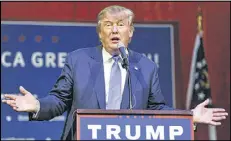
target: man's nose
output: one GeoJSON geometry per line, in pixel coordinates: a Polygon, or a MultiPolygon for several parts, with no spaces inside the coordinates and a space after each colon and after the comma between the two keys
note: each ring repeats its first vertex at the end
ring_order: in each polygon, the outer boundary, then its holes
{"type": "Polygon", "coordinates": [[[114,33],[118,33],[118,29],[117,26],[113,26],[112,31],[114,33]]]}

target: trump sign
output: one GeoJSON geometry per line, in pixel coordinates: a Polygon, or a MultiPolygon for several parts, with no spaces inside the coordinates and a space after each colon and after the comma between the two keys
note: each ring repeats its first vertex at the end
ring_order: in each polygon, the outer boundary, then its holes
{"type": "Polygon", "coordinates": [[[193,138],[192,118],[191,118],[190,114],[186,115],[180,111],[161,111],[133,110],[132,112],[128,110],[122,111],[114,111],[102,110],[98,111],[92,110],[80,110],[79,114],[77,114],[77,140],[192,140],[193,138]],[[85,111],[82,113],[80,112],[85,111]]]}

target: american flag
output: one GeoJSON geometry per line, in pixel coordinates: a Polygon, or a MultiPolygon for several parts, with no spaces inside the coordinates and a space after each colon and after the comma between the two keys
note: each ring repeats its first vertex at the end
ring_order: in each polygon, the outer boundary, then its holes
{"type": "Polygon", "coordinates": [[[197,105],[201,103],[207,99],[210,99],[210,103],[208,106],[208,107],[212,107],[211,89],[210,87],[208,71],[208,67],[207,62],[205,56],[203,44],[203,32],[199,32],[196,37],[195,45],[193,53],[192,63],[191,65],[190,80],[188,88],[188,92],[187,109],[191,109],[196,107],[197,105]]]}
{"type": "MultiPolygon", "coordinates": [[[[197,34],[194,47],[193,53],[191,66],[190,75],[188,86],[187,97],[186,105],[186,109],[192,109],[196,107],[197,105],[201,103],[207,99],[210,99],[210,102],[208,106],[207,104],[207,108],[209,108],[213,107],[212,103],[211,90],[209,81],[208,68],[207,62],[205,56],[204,48],[203,43],[203,33],[202,31],[197,34]]],[[[209,139],[212,140],[217,140],[216,131],[216,130],[215,126],[209,125],[209,139]]]]}

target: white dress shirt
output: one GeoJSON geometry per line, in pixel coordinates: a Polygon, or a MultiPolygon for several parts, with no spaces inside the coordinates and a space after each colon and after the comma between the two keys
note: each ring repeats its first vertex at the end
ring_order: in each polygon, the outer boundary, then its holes
{"type": "MultiPolygon", "coordinates": [[[[110,54],[103,48],[102,51],[103,62],[104,70],[105,87],[105,92],[106,96],[105,94],[106,105],[107,105],[108,99],[109,88],[110,76],[112,66],[114,62],[113,58],[112,60],[112,55],[110,54]]],[[[127,75],[126,69],[123,68],[121,62],[122,61],[119,61],[119,65],[121,72],[121,94],[122,96],[125,84],[126,78],[126,73],[127,75]]]]}

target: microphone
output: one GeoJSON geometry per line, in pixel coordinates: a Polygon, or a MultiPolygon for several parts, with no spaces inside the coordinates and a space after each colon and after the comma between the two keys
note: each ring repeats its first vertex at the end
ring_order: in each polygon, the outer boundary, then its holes
{"type": "Polygon", "coordinates": [[[120,41],[117,45],[117,47],[119,50],[120,51],[123,63],[122,62],[122,67],[126,69],[127,70],[129,65],[128,56],[126,52],[126,48],[124,44],[121,42],[120,41]]]}
{"type": "Polygon", "coordinates": [[[127,56],[125,45],[121,42],[120,41],[117,45],[118,48],[121,54],[122,60],[123,64],[122,62],[122,67],[126,69],[127,71],[128,86],[129,92],[129,109],[131,110],[133,109],[132,102],[132,95],[131,80],[131,75],[130,77],[131,73],[130,75],[129,65],[128,54],[127,56]]]}

